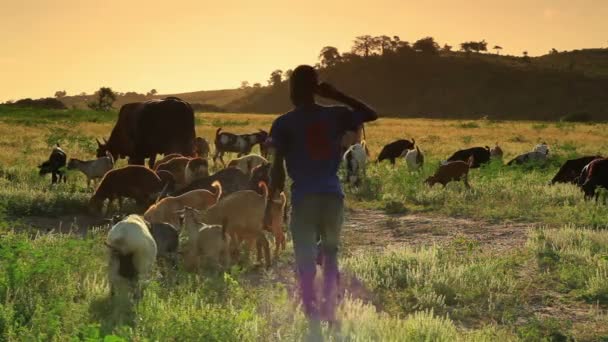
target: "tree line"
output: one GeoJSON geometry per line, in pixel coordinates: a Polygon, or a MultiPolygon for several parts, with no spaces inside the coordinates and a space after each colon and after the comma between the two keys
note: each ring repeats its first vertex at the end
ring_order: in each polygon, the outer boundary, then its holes
{"type": "MultiPolygon", "coordinates": [[[[392,36],[384,35],[376,36],[368,35],[356,36],[350,51],[341,53],[335,46],[326,46],[322,48],[318,56],[319,61],[316,65],[317,68],[330,68],[341,62],[346,62],[358,58],[366,58],[376,56],[399,55],[404,55],[417,53],[428,55],[436,55],[453,52],[453,46],[446,43],[441,46],[433,37],[429,36],[417,40],[412,43],[403,40],[397,35],[392,36]]],[[[478,41],[467,41],[460,43],[460,48],[458,51],[468,55],[472,53],[483,53],[488,51],[488,43],[485,39],[478,41]]],[[[278,69],[272,72],[267,82],[268,86],[278,86],[283,80],[288,80],[292,70],[283,71],[278,69]]],[[[241,89],[252,88],[261,88],[261,83],[255,83],[252,87],[248,81],[241,82],[241,89]]],[[[503,47],[499,45],[495,45],[490,49],[494,50],[496,55],[500,55],[503,47]]],[[[525,62],[531,62],[527,51],[523,51],[521,59],[525,62]]],[[[554,48],[548,52],[552,55],[559,52],[554,48]]]]}

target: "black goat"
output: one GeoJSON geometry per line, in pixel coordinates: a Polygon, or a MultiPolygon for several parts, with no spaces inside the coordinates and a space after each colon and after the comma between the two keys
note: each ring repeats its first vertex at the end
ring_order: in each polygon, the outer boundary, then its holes
{"type": "Polygon", "coordinates": [[[52,184],[58,183],[63,179],[64,183],[66,182],[66,178],[64,169],[66,165],[67,157],[65,152],[60,148],[59,143],[53,149],[47,161],[38,166],[39,170],[39,175],[43,176],[49,173],[53,174],[52,175],[52,184]]]}

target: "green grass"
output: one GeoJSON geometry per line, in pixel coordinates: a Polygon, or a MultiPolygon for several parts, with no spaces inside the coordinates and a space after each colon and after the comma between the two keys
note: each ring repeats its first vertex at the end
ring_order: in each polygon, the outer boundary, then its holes
{"type": "MultiPolygon", "coordinates": [[[[457,235],[442,245],[405,243],[388,248],[354,251],[345,245],[341,261],[348,292],[339,309],[340,327],[333,330],[324,325],[321,333],[331,341],[551,341],[572,338],[583,341],[593,341],[608,337],[608,206],[584,201],[581,191],[571,185],[546,185],[566,159],[601,149],[606,125],[515,123],[517,122],[386,120],[369,127],[372,155],[385,143],[399,136],[408,128],[426,154],[424,169],[410,173],[401,159],[394,168],[388,164],[369,163],[367,177],[360,188],[347,188],[348,204],[353,207],[379,209],[393,215],[447,216],[498,222],[520,221],[544,228],[531,231],[525,245],[497,251],[471,237],[457,235]],[[470,171],[471,190],[458,183],[430,188],[423,182],[458,144],[489,145],[498,140],[510,157],[546,138],[551,146],[551,159],[544,165],[505,167],[500,160],[470,171]],[[361,296],[361,289],[370,296],[361,296]]],[[[102,242],[108,226],[97,227],[83,236],[38,233],[26,224],[33,216],[49,218],[84,214],[92,190],[85,187],[85,177],[78,172],[68,172],[68,183],[51,186],[49,177],[39,177],[36,166],[48,157],[51,147],[58,142],[72,156],[86,159],[93,156],[96,136],[107,136],[116,114],[85,111],[14,111],[0,105],[0,189],[0,341],[143,341],[199,340],[216,341],[299,341],[307,335],[307,324],[295,300],[291,245],[269,272],[246,264],[234,267],[225,275],[190,275],[179,270],[165,277],[157,267],[139,303],[109,299],[106,277],[107,252],[102,242]]],[[[216,114],[199,116],[198,132],[210,138],[219,124],[239,133],[267,127],[271,119],[267,116],[216,114]]],[[[400,225],[398,218],[388,217],[385,225],[400,225]]],[[[437,223],[436,231],[449,231],[451,227],[437,223]]]]}

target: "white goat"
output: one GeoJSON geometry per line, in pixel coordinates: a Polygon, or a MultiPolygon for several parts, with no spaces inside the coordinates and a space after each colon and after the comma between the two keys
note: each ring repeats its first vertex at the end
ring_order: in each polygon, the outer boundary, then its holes
{"type": "Polygon", "coordinates": [[[117,290],[122,291],[125,286],[138,289],[135,293],[135,297],[140,297],[142,293],[139,280],[150,275],[157,256],[157,245],[146,224],[142,217],[137,215],[130,215],[115,225],[114,225],[108,233],[106,241],[106,246],[110,249],[109,272],[109,279],[111,294],[115,294],[117,290]]]}
{"type": "Polygon", "coordinates": [[[114,165],[114,160],[112,156],[109,152],[106,152],[106,156],[94,160],[84,161],[77,159],[73,158],[69,160],[67,167],[69,169],[77,169],[83,173],[84,173],[87,178],[87,187],[90,187],[91,180],[95,184],[97,180],[101,179],[107,172],[113,169],[114,165]]]}
{"type": "Polygon", "coordinates": [[[347,174],[347,181],[352,185],[358,186],[360,183],[360,178],[362,175],[365,176],[366,170],[367,157],[365,141],[361,141],[361,143],[357,143],[349,147],[345,153],[343,158],[345,163],[347,174]]]}
{"type": "Polygon", "coordinates": [[[424,157],[417,144],[415,149],[406,150],[408,151],[405,154],[405,160],[410,171],[414,171],[420,169],[423,165],[424,161],[424,157]]]}

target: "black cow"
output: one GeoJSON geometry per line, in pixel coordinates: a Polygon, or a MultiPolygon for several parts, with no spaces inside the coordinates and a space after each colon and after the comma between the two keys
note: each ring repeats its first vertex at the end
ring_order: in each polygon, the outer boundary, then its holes
{"type": "Polygon", "coordinates": [[[378,157],[377,162],[381,162],[384,160],[389,160],[392,165],[395,165],[395,160],[404,154],[403,153],[410,149],[413,149],[415,145],[415,140],[409,141],[404,139],[400,139],[390,143],[384,146],[381,151],[378,157]]]}
{"type": "Polygon", "coordinates": [[[53,174],[52,175],[52,185],[63,180],[64,184],[66,181],[66,177],[63,169],[66,165],[67,155],[60,147],[58,143],[57,145],[52,151],[47,161],[38,166],[39,170],[39,175],[43,176],[49,173],[53,174]]]}
{"type": "Polygon", "coordinates": [[[604,189],[608,189],[608,159],[594,159],[588,166],[588,174],[582,186],[586,199],[590,199],[595,195],[596,202],[598,199],[598,195],[596,192],[597,187],[603,187],[604,189]]]}
{"type": "Polygon", "coordinates": [[[550,183],[552,184],[559,183],[568,183],[577,184],[578,182],[584,167],[596,159],[601,158],[600,156],[585,156],[576,159],[568,160],[563,164],[557,173],[553,178],[550,183]]]}
{"type": "Polygon", "coordinates": [[[473,162],[470,168],[479,168],[481,164],[489,162],[491,156],[489,146],[483,147],[474,147],[462,150],[456,152],[447,160],[448,162],[457,161],[461,161],[468,162],[470,157],[473,156],[473,162]]]}
{"type": "Polygon", "coordinates": [[[194,156],[195,126],[194,113],[190,105],[186,102],[174,97],[169,97],[162,100],[153,100],[126,104],[121,107],[117,121],[108,140],[103,143],[98,140],[97,157],[103,157],[108,150],[115,159],[129,157],[129,164],[143,165],[145,158],[149,158],[149,167],[152,168],[157,154],[165,154],[177,153],[187,156],[194,156]]]}

